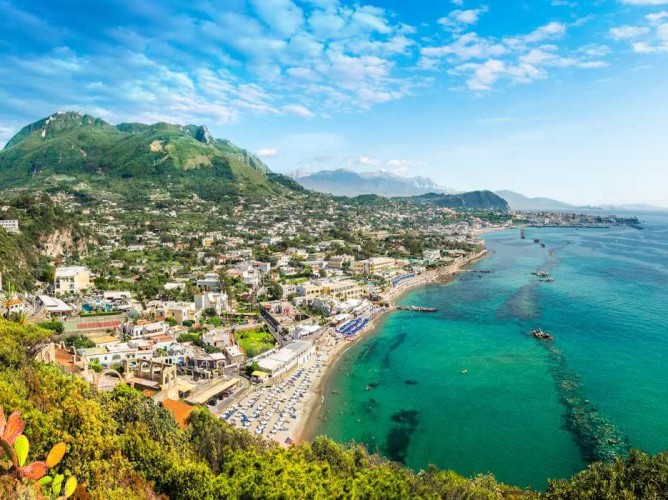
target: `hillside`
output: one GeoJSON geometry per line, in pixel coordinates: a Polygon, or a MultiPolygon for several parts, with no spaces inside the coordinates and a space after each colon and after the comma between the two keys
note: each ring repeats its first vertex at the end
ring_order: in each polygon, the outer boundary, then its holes
{"type": "Polygon", "coordinates": [[[575,206],[553,199],[541,197],[528,197],[516,192],[504,190],[494,192],[499,196],[506,200],[512,210],[538,211],[547,210],[568,210],[576,208],[575,206]]]}
{"type": "Polygon", "coordinates": [[[52,186],[73,186],[83,182],[131,197],[136,197],[155,187],[168,187],[171,193],[177,196],[188,196],[194,193],[205,199],[216,201],[235,201],[241,196],[259,199],[266,196],[283,194],[301,189],[297,185],[270,171],[260,159],[226,140],[214,139],[205,126],[190,125],[123,123],[115,126],[93,116],[72,112],[59,112],[25,127],[14,136],[0,153],[0,184],[3,188],[24,186],[40,188],[52,186]]]}
{"type": "MultiPolygon", "coordinates": [[[[48,341],[49,332],[32,325],[23,326],[0,319],[0,439],[13,441],[21,432],[29,441],[29,462],[41,461],[56,443],[65,443],[65,457],[53,467],[53,472],[74,476],[79,482],[73,498],[114,499],[268,498],[377,498],[400,499],[408,498],[489,499],[512,498],[582,499],[593,498],[665,498],[668,491],[668,455],[660,454],[654,458],[634,450],[626,460],[618,459],[612,464],[594,464],[570,480],[551,481],[546,493],[515,489],[499,483],[490,475],[480,475],[470,479],[432,467],[418,473],[369,453],[360,445],[343,446],[321,437],[310,443],[284,449],[230,426],[203,409],[195,410],[189,418],[187,428],[182,430],[168,411],[139,392],[123,384],[109,393],[99,392],[81,378],[65,374],[55,366],[36,363],[32,358],[48,341]],[[26,421],[24,430],[13,415],[5,428],[5,417],[20,411],[19,419],[26,421]]],[[[34,479],[19,480],[6,456],[0,455],[0,498],[37,498],[34,479]]]]}
{"type": "Polygon", "coordinates": [[[0,228],[0,270],[5,285],[11,282],[21,291],[33,289],[35,279],[46,283],[52,281],[53,269],[50,264],[50,259],[65,253],[72,255],[85,251],[88,238],[84,230],[72,216],[67,214],[46,195],[34,196],[25,194],[4,204],[0,203],[3,208],[0,212],[0,219],[17,219],[19,223],[20,233],[10,233],[0,228]]]}
{"type": "Polygon", "coordinates": [[[430,193],[425,195],[412,197],[407,199],[410,203],[425,205],[429,205],[459,209],[478,209],[508,211],[509,207],[508,202],[496,194],[490,191],[474,191],[465,193],[448,195],[446,194],[430,193]]]}
{"type": "Polygon", "coordinates": [[[419,176],[413,177],[403,177],[385,171],[365,172],[357,172],[345,169],[327,170],[296,176],[295,180],[308,189],[337,196],[354,196],[372,194],[388,197],[395,197],[421,195],[431,192],[447,193],[452,191],[438,185],[431,179],[419,176]]]}

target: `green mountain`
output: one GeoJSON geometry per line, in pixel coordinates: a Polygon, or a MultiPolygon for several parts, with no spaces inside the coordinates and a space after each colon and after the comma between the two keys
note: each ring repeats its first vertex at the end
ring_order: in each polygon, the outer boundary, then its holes
{"type": "Polygon", "coordinates": [[[496,210],[507,212],[509,208],[508,202],[496,194],[490,191],[482,190],[484,191],[475,191],[457,194],[451,194],[429,193],[424,195],[411,197],[407,199],[410,203],[426,205],[430,205],[460,209],[473,209],[496,210]]]}
{"type": "Polygon", "coordinates": [[[205,199],[217,201],[242,197],[259,198],[302,189],[294,182],[271,172],[259,158],[226,140],[214,139],[205,126],[190,125],[125,123],[114,126],[99,118],[75,112],[60,112],[26,126],[11,139],[0,153],[0,187],[41,186],[65,180],[72,182],[85,182],[133,197],[138,190],[168,185],[170,192],[186,196],[194,193],[205,199]]]}

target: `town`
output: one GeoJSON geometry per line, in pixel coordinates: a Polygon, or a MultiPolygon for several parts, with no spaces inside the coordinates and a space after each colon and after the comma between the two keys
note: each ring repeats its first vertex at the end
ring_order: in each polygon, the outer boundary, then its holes
{"type": "MultiPolygon", "coordinates": [[[[54,331],[54,342],[39,355],[45,361],[54,362],[70,373],[77,373],[105,392],[122,383],[131,385],[165,406],[182,423],[196,405],[203,405],[228,422],[287,445],[294,441],[321,376],[337,350],[372,327],[376,318],[393,307],[395,298],[404,290],[454,272],[485,252],[481,232],[511,226],[511,218],[501,213],[460,211],[441,207],[412,207],[387,200],[381,209],[312,196],[265,205],[241,203],[225,210],[197,198],[173,200],[164,191],[141,211],[130,211],[110,200],[81,202],[76,196],[60,193],[40,203],[52,203],[75,219],[89,242],[68,247],[54,243],[44,250],[49,260],[48,280],[37,280],[30,289],[19,289],[5,273],[0,304],[4,317],[20,322],[35,322],[54,331]]],[[[9,236],[21,235],[25,211],[20,206],[2,205],[2,230],[9,236]]]]}

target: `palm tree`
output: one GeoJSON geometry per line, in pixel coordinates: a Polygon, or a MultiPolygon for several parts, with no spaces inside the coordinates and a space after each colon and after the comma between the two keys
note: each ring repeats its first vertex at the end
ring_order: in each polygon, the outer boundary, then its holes
{"type": "Polygon", "coordinates": [[[25,326],[28,322],[28,314],[24,311],[22,310],[17,312],[12,315],[12,320],[22,326],[25,326]]]}
{"type": "Polygon", "coordinates": [[[16,290],[14,285],[10,282],[8,282],[6,290],[0,299],[0,313],[5,319],[9,319],[10,313],[11,302],[16,298],[16,290]]]}

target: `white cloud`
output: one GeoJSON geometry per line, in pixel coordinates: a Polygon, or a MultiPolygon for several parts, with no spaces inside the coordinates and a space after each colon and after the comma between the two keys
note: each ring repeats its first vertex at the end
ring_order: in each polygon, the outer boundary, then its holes
{"type": "Polygon", "coordinates": [[[481,15],[487,12],[488,8],[486,7],[480,7],[482,8],[464,10],[458,9],[451,12],[445,17],[440,18],[437,22],[442,25],[446,29],[456,31],[464,30],[469,26],[477,23],[481,15]]]}
{"type": "Polygon", "coordinates": [[[273,158],[277,156],[278,152],[276,148],[262,148],[264,149],[259,149],[256,154],[259,158],[273,158]]]}
{"type": "Polygon", "coordinates": [[[630,43],[630,47],[635,53],[642,54],[647,54],[668,53],[668,22],[664,22],[668,17],[668,12],[663,11],[645,15],[645,25],[637,26],[621,26],[610,29],[610,37],[618,41],[625,41],[630,43]]]}
{"type": "Polygon", "coordinates": [[[311,118],[316,115],[304,106],[300,105],[286,105],[282,107],[283,111],[287,113],[299,116],[306,118],[311,118]]]}
{"type": "Polygon", "coordinates": [[[641,26],[621,26],[610,29],[610,35],[613,39],[618,40],[628,40],[633,39],[648,33],[651,30],[647,27],[641,26]]]}
{"type": "Polygon", "coordinates": [[[668,12],[664,11],[660,12],[654,13],[653,14],[649,14],[645,16],[648,21],[652,24],[656,24],[665,19],[668,18],[668,12]]]}
{"type": "Polygon", "coordinates": [[[443,64],[454,65],[447,72],[452,75],[465,77],[465,87],[474,92],[490,92],[496,84],[503,80],[516,84],[524,84],[547,78],[549,68],[569,68],[592,69],[606,67],[607,63],[602,58],[610,52],[609,48],[602,45],[588,45],[566,52],[553,43],[567,33],[569,26],[559,22],[550,22],[526,34],[501,37],[482,37],[474,32],[455,34],[450,42],[444,45],[434,45],[421,48],[421,58],[418,66],[422,69],[435,69],[443,64]]]}
{"type": "Polygon", "coordinates": [[[509,37],[504,40],[505,43],[510,46],[517,47],[525,46],[529,44],[539,43],[548,40],[559,38],[565,34],[567,30],[567,26],[565,24],[557,22],[550,22],[525,35],[517,37],[509,37]]]}
{"type": "Polygon", "coordinates": [[[259,17],[280,35],[285,36],[291,35],[298,31],[304,23],[303,12],[297,5],[290,0],[252,0],[252,3],[259,17]]]}
{"type": "Polygon", "coordinates": [[[435,47],[426,47],[421,50],[421,53],[424,58],[432,60],[447,56],[452,56],[460,60],[481,59],[500,56],[509,52],[508,48],[501,44],[489,39],[479,37],[476,33],[471,32],[457,37],[455,41],[447,45],[435,47]]]}
{"type": "Polygon", "coordinates": [[[381,163],[381,160],[377,158],[363,155],[363,156],[358,157],[357,162],[362,165],[377,165],[381,163]]]}
{"type": "Polygon", "coordinates": [[[641,6],[649,6],[668,5],[668,0],[620,0],[622,4],[634,5],[641,6]]]}

